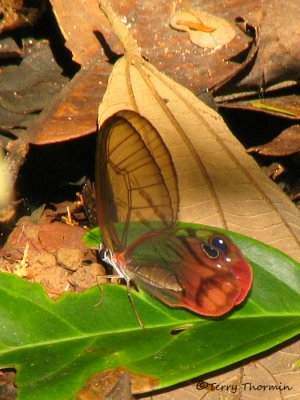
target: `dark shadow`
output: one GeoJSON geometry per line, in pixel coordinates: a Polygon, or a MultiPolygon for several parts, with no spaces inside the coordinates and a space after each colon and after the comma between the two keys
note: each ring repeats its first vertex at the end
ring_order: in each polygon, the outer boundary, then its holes
{"type": "Polygon", "coordinates": [[[112,51],[104,36],[101,32],[97,31],[93,31],[93,32],[100,44],[103,49],[104,53],[108,60],[110,64],[114,64],[117,60],[123,56],[123,54],[118,54],[112,51]]]}

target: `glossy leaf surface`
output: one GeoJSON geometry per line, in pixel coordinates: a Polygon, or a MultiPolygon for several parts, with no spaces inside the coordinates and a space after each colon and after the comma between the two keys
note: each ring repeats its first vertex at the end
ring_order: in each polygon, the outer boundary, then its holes
{"type": "MultiPolygon", "coordinates": [[[[152,385],[137,390],[145,391],[174,384],[209,372],[256,354],[300,333],[300,265],[279,251],[241,235],[225,232],[238,245],[251,263],[254,271],[254,285],[246,302],[230,316],[217,319],[202,318],[187,311],[170,308],[145,293],[133,293],[135,303],[146,329],[141,329],[130,304],[125,286],[103,285],[102,294],[98,287],[81,294],[69,294],[56,301],[49,300],[40,286],[4,273],[0,275],[0,314],[2,325],[0,332],[0,366],[5,367],[17,366],[17,383],[20,400],[55,399],[72,399],[92,374],[122,366],[139,374],[151,376],[152,385]]],[[[184,227],[196,227],[189,224],[184,227]]]]}

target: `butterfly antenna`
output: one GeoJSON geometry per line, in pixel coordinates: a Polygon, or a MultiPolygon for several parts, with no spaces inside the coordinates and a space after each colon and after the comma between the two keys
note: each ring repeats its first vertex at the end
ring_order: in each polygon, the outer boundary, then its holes
{"type": "Polygon", "coordinates": [[[102,304],[104,295],[103,294],[103,289],[100,282],[98,280],[99,277],[97,276],[98,285],[97,285],[99,289],[100,293],[100,297],[99,301],[95,304],[94,303],[94,307],[97,307],[101,305],[102,304]]]}
{"type": "Polygon", "coordinates": [[[137,320],[139,324],[142,329],[145,329],[145,327],[136,308],[135,305],[134,300],[131,294],[130,280],[126,280],[127,291],[130,302],[136,316],[137,320]]]}

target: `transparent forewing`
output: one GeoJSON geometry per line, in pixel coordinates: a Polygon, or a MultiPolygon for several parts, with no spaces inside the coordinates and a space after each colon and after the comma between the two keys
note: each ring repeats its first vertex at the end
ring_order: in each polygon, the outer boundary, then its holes
{"type": "Polygon", "coordinates": [[[170,154],[156,129],[145,119],[135,112],[129,111],[123,111],[113,116],[101,127],[98,137],[96,159],[96,175],[95,179],[97,211],[100,226],[106,246],[118,252],[125,248],[143,234],[172,226],[176,220],[178,209],[178,191],[176,174],[170,154]]]}

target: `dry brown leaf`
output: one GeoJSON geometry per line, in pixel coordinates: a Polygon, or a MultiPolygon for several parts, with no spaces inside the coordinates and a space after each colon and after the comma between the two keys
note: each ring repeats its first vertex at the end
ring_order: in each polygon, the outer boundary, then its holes
{"type": "Polygon", "coordinates": [[[4,32],[34,25],[42,12],[45,10],[45,0],[36,3],[38,8],[34,8],[29,6],[28,8],[25,7],[22,0],[1,0],[0,5],[1,22],[0,23],[0,34],[4,32]]]}
{"type": "Polygon", "coordinates": [[[23,40],[23,56],[18,65],[12,64],[1,67],[0,82],[0,122],[1,128],[5,128],[18,137],[25,137],[21,128],[28,127],[29,124],[33,124],[35,120],[34,116],[44,108],[51,101],[51,97],[60,91],[64,85],[68,82],[67,78],[62,76],[62,70],[57,64],[54,58],[48,42],[44,40],[37,41],[31,40],[23,40]]]}
{"type": "Polygon", "coordinates": [[[236,35],[235,30],[231,24],[224,19],[198,9],[190,9],[192,10],[180,11],[174,11],[174,13],[169,24],[175,29],[187,32],[192,43],[200,47],[210,49],[217,49],[229,43],[236,35]]]}
{"type": "Polygon", "coordinates": [[[299,64],[300,60],[298,48],[300,31],[299,17],[300,9],[300,3],[296,1],[263,1],[263,17],[260,28],[261,40],[256,61],[252,70],[239,86],[248,87],[266,87],[279,82],[294,80],[292,81],[298,81],[300,76],[299,64]]]}
{"type": "Polygon", "coordinates": [[[0,38],[0,59],[9,59],[13,58],[16,59],[20,58],[23,54],[23,50],[18,46],[15,40],[14,40],[10,37],[6,37],[4,38],[0,38]]]}
{"type": "MultiPolygon", "coordinates": [[[[200,101],[188,90],[161,73],[150,64],[141,58],[135,45],[124,26],[120,24],[118,18],[109,15],[116,33],[120,32],[127,54],[116,63],[110,78],[107,91],[99,108],[99,127],[109,117],[121,110],[134,110],[150,121],[160,134],[172,157],[177,174],[180,197],[180,207],[178,220],[222,227],[248,235],[280,249],[295,258],[300,260],[300,212],[273,182],[269,180],[228,129],[220,115],[200,101]]],[[[105,12],[110,13],[108,5],[105,12]]]]}
{"type": "Polygon", "coordinates": [[[300,152],[300,125],[295,125],[288,128],[283,131],[275,138],[270,142],[263,145],[259,146],[252,147],[248,149],[248,152],[257,152],[260,154],[271,156],[283,156],[300,152]]]}
{"type": "MultiPolygon", "coordinates": [[[[112,68],[97,37],[104,37],[111,51],[121,53],[122,49],[119,43],[108,24],[105,17],[98,7],[98,0],[77,0],[70,2],[59,0],[50,0],[61,30],[66,40],[66,44],[73,54],[73,59],[80,63],[84,66],[68,86],[54,99],[30,132],[33,138],[32,142],[36,144],[54,143],[90,134],[95,130],[95,114],[100,100],[106,87],[108,78],[112,68]]],[[[180,83],[189,88],[197,94],[209,88],[218,87],[233,77],[253,59],[257,49],[253,43],[253,39],[241,32],[231,41],[230,46],[223,46],[219,51],[210,53],[190,43],[181,33],[171,29],[168,23],[172,9],[172,2],[160,2],[153,8],[153,0],[119,2],[118,0],[111,1],[122,17],[121,20],[128,26],[141,47],[143,56],[180,83]],[[243,52],[249,53],[242,63],[227,62],[233,57],[243,52]]],[[[234,21],[235,16],[239,13],[246,15],[253,14],[253,10],[258,9],[260,2],[256,0],[250,3],[237,5],[230,0],[213,4],[199,3],[199,0],[183,0],[182,6],[187,5],[192,8],[205,6],[211,14],[225,15],[228,20],[234,21]]]]}
{"type": "MultiPolygon", "coordinates": [[[[122,50],[119,44],[113,36],[108,32],[110,31],[107,20],[101,12],[99,8],[98,0],[73,0],[72,2],[68,2],[60,0],[50,0],[54,13],[66,42],[66,46],[72,50],[73,60],[82,65],[86,65],[97,53],[101,48],[100,42],[95,34],[95,32],[100,30],[110,36],[109,36],[112,47],[117,52],[122,50]]],[[[122,11],[122,4],[118,10],[122,11]]]]}
{"type": "Polygon", "coordinates": [[[231,96],[219,96],[216,100],[221,107],[226,108],[249,110],[263,113],[276,116],[282,118],[294,120],[300,120],[300,96],[297,94],[279,95],[281,94],[276,95],[276,92],[272,91],[272,95],[273,96],[258,100],[256,99],[242,99],[238,100],[233,98],[228,98],[231,96]]]}
{"type": "MultiPolygon", "coordinates": [[[[237,30],[238,33],[228,46],[224,46],[217,52],[208,53],[207,51],[195,46],[187,40],[186,36],[172,29],[168,24],[172,11],[172,1],[157,2],[153,7],[153,0],[129,0],[125,1],[111,0],[111,4],[121,17],[123,22],[129,28],[141,47],[143,56],[152,62],[158,69],[162,70],[180,83],[197,93],[220,84],[236,74],[248,63],[248,59],[241,62],[229,62],[227,61],[243,52],[251,51],[251,45],[253,38],[245,34],[241,30],[237,30]]],[[[74,59],[82,65],[88,64],[102,46],[96,37],[104,37],[111,51],[119,54],[123,52],[119,42],[109,27],[106,19],[98,8],[98,0],[75,0],[71,2],[60,0],[50,0],[61,30],[65,38],[67,47],[71,50],[74,59]]],[[[250,2],[238,2],[230,0],[208,2],[204,0],[181,0],[179,7],[193,9],[200,9],[210,14],[216,15],[233,23],[237,15],[243,15],[247,20],[260,10],[261,0],[254,0],[250,2]]]]}
{"type": "Polygon", "coordinates": [[[97,108],[100,100],[105,90],[108,76],[111,71],[111,65],[104,61],[100,53],[100,61],[97,55],[86,68],[82,69],[75,77],[50,104],[50,106],[46,109],[30,131],[32,139],[32,143],[40,145],[43,144],[55,143],[90,134],[96,130],[96,122],[97,108]]]}

